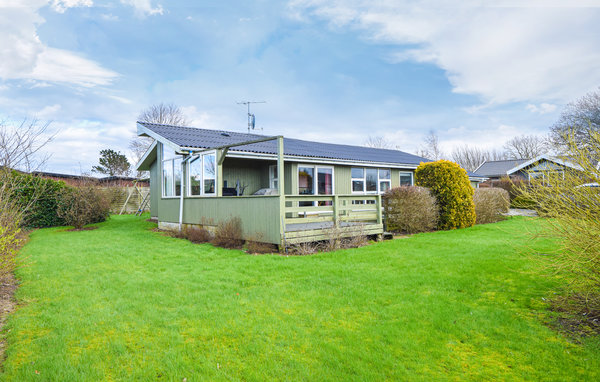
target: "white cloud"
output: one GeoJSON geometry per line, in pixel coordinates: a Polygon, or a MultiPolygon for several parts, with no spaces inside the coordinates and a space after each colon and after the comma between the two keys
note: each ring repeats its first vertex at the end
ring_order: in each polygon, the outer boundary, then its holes
{"type": "Polygon", "coordinates": [[[53,119],[61,109],[61,105],[59,104],[55,104],[53,105],[49,105],[44,107],[36,113],[34,114],[36,118],[43,119],[41,120],[46,120],[53,119]]]}
{"type": "Polygon", "coordinates": [[[132,6],[135,10],[137,14],[142,16],[151,15],[163,15],[164,13],[163,7],[159,4],[154,8],[150,0],[121,0],[121,3],[132,6]]]}
{"type": "Polygon", "coordinates": [[[69,8],[76,7],[90,7],[94,4],[92,0],[53,0],[51,4],[52,7],[56,12],[63,13],[69,8]]]}
{"type": "Polygon", "coordinates": [[[554,112],[557,108],[557,106],[553,104],[543,103],[539,104],[541,105],[529,104],[525,108],[533,113],[544,114],[545,114],[554,112]]]}
{"type": "MultiPolygon", "coordinates": [[[[83,86],[108,85],[118,74],[104,68],[95,62],[85,58],[71,51],[49,47],[42,43],[37,34],[37,27],[45,21],[37,11],[47,3],[43,1],[36,1],[26,6],[14,4],[0,5],[0,76],[2,80],[13,79],[43,81],[73,84],[83,86]]],[[[88,1],[73,1],[53,2],[60,7],[71,7],[79,4],[86,5],[88,1]]]]}
{"type": "Polygon", "coordinates": [[[558,1],[545,2],[537,1],[501,1],[489,6],[475,0],[449,5],[441,0],[418,1],[316,0],[294,0],[289,4],[294,18],[303,13],[329,21],[334,28],[348,27],[360,31],[373,42],[396,45],[395,61],[412,61],[434,64],[444,70],[456,93],[477,95],[492,103],[534,100],[566,101],[577,97],[596,87],[600,80],[597,64],[600,60],[600,34],[596,33],[600,10],[599,3],[587,0],[569,2],[569,7],[558,1]]]}

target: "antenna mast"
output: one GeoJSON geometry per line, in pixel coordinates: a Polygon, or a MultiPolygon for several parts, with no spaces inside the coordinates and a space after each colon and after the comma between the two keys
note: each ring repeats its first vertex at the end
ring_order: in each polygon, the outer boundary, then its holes
{"type": "Polygon", "coordinates": [[[247,105],[248,128],[248,133],[250,133],[250,131],[255,129],[255,115],[250,113],[250,104],[265,103],[267,102],[265,101],[244,101],[240,102],[236,103],[239,104],[247,105]]]}

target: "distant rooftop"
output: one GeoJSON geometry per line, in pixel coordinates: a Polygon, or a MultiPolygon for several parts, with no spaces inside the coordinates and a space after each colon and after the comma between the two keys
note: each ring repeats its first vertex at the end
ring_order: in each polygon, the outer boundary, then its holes
{"type": "Polygon", "coordinates": [[[489,161],[485,161],[480,167],[475,170],[477,173],[479,175],[487,177],[499,177],[506,176],[508,171],[528,161],[530,159],[511,159],[509,160],[489,161]]]}

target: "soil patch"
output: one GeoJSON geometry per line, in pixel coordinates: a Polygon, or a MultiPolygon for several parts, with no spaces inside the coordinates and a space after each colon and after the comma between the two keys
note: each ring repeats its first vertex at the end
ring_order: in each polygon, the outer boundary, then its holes
{"type": "Polygon", "coordinates": [[[570,338],[576,341],[581,338],[600,335],[600,312],[594,311],[584,311],[565,305],[565,299],[558,299],[552,302],[551,309],[558,314],[555,320],[549,325],[556,330],[566,335],[570,338]]]}
{"type": "MultiPolygon", "coordinates": [[[[4,329],[4,326],[8,317],[15,309],[16,303],[13,297],[16,289],[17,285],[15,277],[11,274],[10,274],[0,279],[0,331],[4,329]]],[[[4,354],[6,346],[6,342],[3,337],[0,341],[0,362],[4,360],[4,354]]]]}

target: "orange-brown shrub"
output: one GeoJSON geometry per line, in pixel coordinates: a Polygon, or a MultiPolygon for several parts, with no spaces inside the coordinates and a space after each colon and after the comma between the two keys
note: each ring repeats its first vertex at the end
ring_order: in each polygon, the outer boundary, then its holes
{"type": "Polygon", "coordinates": [[[216,229],[214,237],[211,244],[225,248],[232,248],[241,249],[244,243],[241,219],[238,217],[233,217],[228,220],[223,221],[219,223],[216,229]]]}
{"type": "Polygon", "coordinates": [[[483,224],[496,222],[501,220],[505,217],[501,214],[508,212],[510,206],[509,193],[505,189],[499,188],[483,188],[481,189],[475,189],[473,199],[475,204],[476,224],[483,224]]]}
{"type": "Polygon", "coordinates": [[[248,253],[255,254],[260,254],[277,253],[278,251],[277,246],[273,244],[256,241],[251,240],[246,242],[246,249],[248,253]]]}
{"type": "Polygon", "coordinates": [[[401,186],[389,190],[382,196],[386,228],[388,231],[395,232],[414,233],[430,231],[435,229],[438,223],[439,214],[435,198],[427,188],[415,186],[401,186]]]}
{"type": "Polygon", "coordinates": [[[213,239],[212,235],[208,230],[203,227],[193,226],[186,228],[184,232],[184,237],[193,243],[205,243],[209,242],[213,239]]]}
{"type": "Polygon", "coordinates": [[[81,229],[85,225],[104,221],[108,218],[110,210],[110,201],[102,191],[96,186],[85,186],[64,189],[62,195],[62,201],[58,208],[58,216],[64,219],[65,223],[73,226],[77,229],[81,229]]]}

